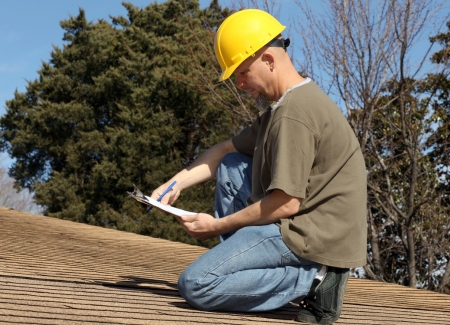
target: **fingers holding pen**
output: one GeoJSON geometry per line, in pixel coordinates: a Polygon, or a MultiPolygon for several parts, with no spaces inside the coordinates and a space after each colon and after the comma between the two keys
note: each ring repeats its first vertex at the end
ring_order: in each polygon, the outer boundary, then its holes
{"type": "Polygon", "coordinates": [[[176,181],[169,181],[162,185],[156,189],[155,189],[151,195],[151,199],[152,198],[166,205],[172,205],[178,198],[180,194],[180,188],[176,181]]]}

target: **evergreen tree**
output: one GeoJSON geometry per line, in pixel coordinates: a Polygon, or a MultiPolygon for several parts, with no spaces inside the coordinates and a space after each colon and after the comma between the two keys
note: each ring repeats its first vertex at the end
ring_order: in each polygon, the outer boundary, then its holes
{"type": "MultiPolygon", "coordinates": [[[[192,243],[197,242],[186,235],[174,218],[154,210],[145,215],[145,207],[125,195],[135,183],[146,195],[177,172],[191,163],[197,156],[217,142],[225,140],[240,130],[253,116],[248,101],[238,95],[232,83],[218,84],[220,69],[215,61],[213,47],[214,30],[230,12],[213,1],[208,9],[200,10],[197,0],[171,0],[161,4],[154,3],[141,10],[128,3],[124,3],[129,17],[112,17],[112,25],[100,19],[97,23],[88,22],[82,9],[77,16],[61,22],[66,43],[62,48],[54,47],[50,61],[44,63],[39,71],[39,79],[29,82],[25,93],[16,92],[13,99],[7,102],[7,113],[0,119],[1,137],[0,149],[9,153],[16,161],[9,171],[21,187],[35,190],[37,203],[46,207],[45,215],[192,243]]],[[[209,182],[185,191],[177,202],[177,206],[186,210],[212,212],[214,196],[214,182],[209,182]]],[[[216,241],[208,241],[203,245],[212,246],[216,241]]]]}

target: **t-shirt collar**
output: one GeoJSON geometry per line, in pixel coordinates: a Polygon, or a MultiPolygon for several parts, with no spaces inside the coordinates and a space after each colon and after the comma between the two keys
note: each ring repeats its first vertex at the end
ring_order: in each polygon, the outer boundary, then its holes
{"type": "Polygon", "coordinates": [[[306,78],[305,80],[300,83],[295,85],[287,90],[286,91],[282,96],[276,103],[272,105],[271,111],[273,112],[283,100],[288,93],[292,90],[296,88],[304,85],[310,82],[311,82],[311,80],[310,78],[306,78]]]}

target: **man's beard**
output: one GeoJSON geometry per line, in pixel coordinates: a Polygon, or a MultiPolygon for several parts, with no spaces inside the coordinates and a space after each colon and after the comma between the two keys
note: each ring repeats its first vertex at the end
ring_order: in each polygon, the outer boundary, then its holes
{"type": "Polygon", "coordinates": [[[258,95],[260,96],[256,97],[256,106],[260,112],[264,112],[270,108],[270,102],[262,95],[258,95]]]}

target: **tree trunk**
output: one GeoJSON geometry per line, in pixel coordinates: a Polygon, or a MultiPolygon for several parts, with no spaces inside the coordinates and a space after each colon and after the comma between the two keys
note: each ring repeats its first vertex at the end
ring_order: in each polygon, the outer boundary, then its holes
{"type": "Polygon", "coordinates": [[[409,227],[406,232],[407,236],[407,240],[408,248],[407,246],[408,267],[409,279],[410,279],[409,283],[409,287],[414,288],[416,288],[417,283],[416,278],[416,258],[415,254],[414,235],[414,230],[409,227]]]}
{"type": "Polygon", "coordinates": [[[380,281],[384,281],[384,273],[383,268],[381,265],[381,260],[379,247],[378,232],[375,226],[372,213],[368,210],[369,225],[370,241],[372,253],[372,261],[373,269],[369,278],[380,281]]]}
{"type": "Polygon", "coordinates": [[[445,272],[442,278],[437,291],[443,293],[444,291],[445,286],[450,283],[450,257],[448,258],[447,259],[447,264],[445,272]]]}

